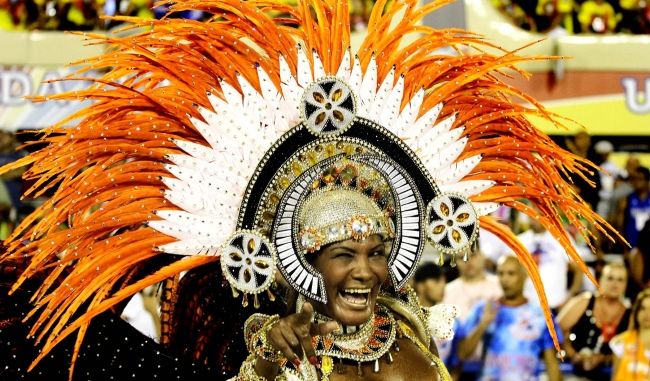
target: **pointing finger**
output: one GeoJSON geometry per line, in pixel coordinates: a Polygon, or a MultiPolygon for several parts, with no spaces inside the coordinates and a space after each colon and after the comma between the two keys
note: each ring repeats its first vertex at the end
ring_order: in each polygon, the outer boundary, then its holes
{"type": "Polygon", "coordinates": [[[312,305],[308,302],[305,302],[302,307],[301,311],[297,314],[297,318],[296,323],[299,325],[308,327],[312,320],[314,310],[312,305]]]}
{"type": "Polygon", "coordinates": [[[329,321],[324,323],[316,324],[312,324],[310,330],[310,334],[313,336],[324,336],[340,328],[340,324],[335,321],[329,321]]]}

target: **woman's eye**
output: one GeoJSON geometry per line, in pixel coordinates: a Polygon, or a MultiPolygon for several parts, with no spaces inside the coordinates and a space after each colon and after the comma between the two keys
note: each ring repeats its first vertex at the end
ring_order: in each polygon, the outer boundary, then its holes
{"type": "Polygon", "coordinates": [[[338,253],[334,255],[334,258],[351,258],[353,257],[352,254],[348,253],[338,253]]]}
{"type": "Polygon", "coordinates": [[[372,253],[371,252],[371,256],[375,257],[377,256],[381,256],[381,257],[385,256],[385,252],[381,251],[376,251],[372,253]]]}

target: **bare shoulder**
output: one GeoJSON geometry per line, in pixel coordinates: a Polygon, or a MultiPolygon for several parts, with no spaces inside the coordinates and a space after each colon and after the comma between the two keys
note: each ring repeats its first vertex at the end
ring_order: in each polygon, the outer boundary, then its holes
{"type": "Polygon", "coordinates": [[[571,328],[575,325],[586,309],[593,294],[590,292],[584,292],[571,298],[562,309],[558,312],[557,320],[563,330],[567,330],[571,328]]]}
{"type": "Polygon", "coordinates": [[[570,310],[575,310],[580,312],[580,315],[586,309],[593,295],[590,291],[585,291],[571,298],[566,304],[566,308],[570,310]]]}

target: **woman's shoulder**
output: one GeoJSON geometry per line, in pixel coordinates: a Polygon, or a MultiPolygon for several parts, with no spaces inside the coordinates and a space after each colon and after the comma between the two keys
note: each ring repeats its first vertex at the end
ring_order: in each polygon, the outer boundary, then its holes
{"type": "Polygon", "coordinates": [[[445,340],[453,338],[453,328],[454,322],[459,314],[459,310],[455,305],[447,304],[439,304],[432,307],[422,307],[416,294],[412,288],[407,286],[393,293],[386,293],[381,295],[379,299],[379,303],[386,307],[394,313],[396,319],[411,328],[423,342],[427,343],[433,338],[445,340]]]}
{"type": "Polygon", "coordinates": [[[578,322],[579,318],[583,315],[594,295],[593,292],[585,291],[569,299],[563,308],[558,312],[557,320],[564,329],[571,327],[578,322]]]}

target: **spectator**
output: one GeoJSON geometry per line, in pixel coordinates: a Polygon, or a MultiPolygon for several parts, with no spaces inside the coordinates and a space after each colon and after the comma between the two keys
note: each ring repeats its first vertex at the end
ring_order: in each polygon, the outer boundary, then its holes
{"type": "Polygon", "coordinates": [[[467,261],[458,261],[457,265],[460,276],[446,285],[444,296],[444,303],[457,305],[460,309],[460,313],[459,317],[461,322],[467,317],[470,310],[480,301],[495,300],[499,298],[502,294],[497,277],[491,274],[485,272],[485,258],[478,244],[475,244],[467,261]]]}
{"type": "Polygon", "coordinates": [[[624,171],[611,161],[609,157],[614,148],[611,142],[605,140],[601,140],[594,145],[594,150],[596,154],[596,159],[594,163],[600,166],[601,170],[599,172],[601,188],[599,195],[599,201],[597,205],[597,213],[606,219],[610,212],[609,208],[616,179],[620,176],[624,176],[624,171]]]}
{"type": "MultiPolygon", "coordinates": [[[[460,276],[456,279],[448,284],[445,290],[444,303],[457,305],[460,309],[458,323],[462,325],[472,309],[481,302],[492,301],[496,300],[502,296],[502,291],[496,276],[485,271],[485,258],[478,243],[474,245],[471,255],[467,261],[458,261],[457,266],[460,276]]],[[[470,356],[466,356],[461,371],[461,379],[475,379],[480,368],[480,364],[482,351],[482,343],[479,343],[474,353],[470,356]]],[[[454,366],[450,369],[454,372],[454,366]]]]}
{"type": "MultiPolygon", "coordinates": [[[[543,314],[539,306],[528,301],[522,292],[526,278],[525,270],[514,256],[504,256],[498,261],[497,272],[498,278],[503,291],[503,297],[497,302],[481,302],[475,307],[458,333],[460,341],[459,348],[459,358],[464,359],[472,355],[480,343],[484,343],[483,362],[480,381],[534,381],[539,380],[540,355],[543,355],[549,381],[557,381],[562,379],[552,340],[547,328],[543,314]]],[[[558,328],[559,339],[562,338],[558,328]]]]}
{"type": "Polygon", "coordinates": [[[633,248],[630,253],[630,274],[634,285],[640,290],[650,287],[650,220],[648,220],[640,232],[636,247],[633,248]]]}
{"type": "Polygon", "coordinates": [[[586,0],[581,6],[578,15],[578,19],[582,28],[582,32],[589,33],[589,32],[601,34],[612,33],[616,30],[617,20],[617,16],[613,7],[604,0],[586,0]]]}
{"type": "MultiPolygon", "coordinates": [[[[576,30],[573,19],[573,15],[576,5],[574,0],[539,0],[536,7],[536,13],[539,19],[547,19],[549,26],[547,29],[553,29],[557,27],[562,27],[568,34],[574,34],[576,30]]],[[[540,20],[536,24],[541,25],[540,20]]]]}
{"type": "Polygon", "coordinates": [[[24,3],[20,1],[0,0],[0,30],[10,31],[19,30],[24,28],[25,20],[24,3]]]}
{"type": "Polygon", "coordinates": [[[414,288],[418,296],[421,306],[428,308],[442,302],[446,283],[446,276],[444,268],[432,262],[422,262],[416,271],[414,277],[414,288]]]}
{"type": "Polygon", "coordinates": [[[533,17],[525,11],[525,9],[519,4],[517,0],[492,0],[493,5],[501,12],[512,19],[515,24],[521,28],[530,31],[537,30],[533,17]]]}
{"type": "MultiPolygon", "coordinates": [[[[429,308],[437,305],[442,302],[444,294],[446,282],[446,268],[438,265],[432,262],[422,262],[416,271],[414,277],[414,288],[418,296],[421,306],[425,308],[429,308]]],[[[446,340],[439,340],[434,338],[438,351],[438,355],[443,361],[452,375],[456,379],[459,375],[459,362],[456,353],[456,341],[452,339],[446,340]]],[[[454,324],[454,331],[457,331],[457,318],[454,324]]]]}
{"type": "MultiPolygon", "coordinates": [[[[532,255],[538,266],[541,278],[545,288],[549,306],[556,312],[570,297],[577,294],[580,290],[582,282],[582,273],[575,263],[569,261],[569,258],[564,249],[557,241],[550,232],[545,229],[543,225],[534,219],[530,219],[530,229],[518,235],[520,241],[532,255]],[[569,271],[571,274],[571,283],[570,288],[568,285],[569,271]]],[[[526,296],[532,300],[537,300],[536,293],[532,283],[529,279],[526,284],[526,296]]]]}
{"type": "Polygon", "coordinates": [[[627,270],[623,264],[611,263],[604,266],[600,279],[601,294],[597,293],[586,292],[571,299],[559,313],[557,319],[565,337],[564,348],[568,357],[573,364],[573,374],[588,380],[598,381],[607,379],[612,359],[612,355],[609,343],[613,336],[625,330],[629,324],[630,306],[624,296],[627,282],[627,270]]]}
{"type": "MultiPolygon", "coordinates": [[[[494,272],[496,268],[496,263],[501,256],[511,253],[511,248],[495,235],[489,231],[481,229],[479,235],[479,245],[481,252],[485,257],[485,266],[488,271],[494,272]]],[[[511,208],[502,205],[494,212],[491,215],[496,221],[511,228],[512,228],[511,219],[511,208]]]]}
{"type": "MultiPolygon", "coordinates": [[[[609,207],[609,214],[606,219],[621,231],[622,231],[622,227],[617,221],[620,212],[618,208],[621,203],[621,200],[630,195],[633,191],[632,185],[630,183],[628,178],[629,174],[637,170],[640,166],[640,159],[635,155],[630,155],[627,160],[621,175],[618,176],[615,180],[609,207]]],[[[623,252],[621,250],[614,252],[623,252]]]]}
{"type": "Polygon", "coordinates": [[[95,29],[98,22],[98,11],[94,0],[93,1],[85,0],[65,0],[60,3],[58,14],[59,16],[59,22],[58,29],[65,31],[71,30],[78,31],[87,31],[95,29]]]}
{"type": "Polygon", "coordinates": [[[642,8],[646,1],[640,0],[619,0],[618,5],[620,10],[621,18],[616,31],[630,33],[643,33],[642,23],[643,25],[643,17],[642,8]]]}
{"type": "Polygon", "coordinates": [[[613,338],[610,344],[614,356],[614,367],[612,381],[622,381],[645,380],[650,379],[650,290],[646,289],[639,294],[636,299],[632,311],[632,316],[628,330],[613,338]]]}
{"type": "Polygon", "coordinates": [[[621,199],[618,208],[618,214],[616,224],[632,248],[636,247],[640,231],[650,218],[650,171],[645,167],[640,167],[629,174],[628,179],[634,191],[625,198],[621,199]]]}
{"type": "MultiPolygon", "coordinates": [[[[572,181],[578,189],[580,196],[595,210],[597,210],[599,199],[599,193],[601,186],[599,176],[594,176],[590,179],[594,184],[591,183],[579,176],[572,176],[572,181]]],[[[580,131],[575,136],[566,139],[566,143],[567,149],[576,155],[592,161],[596,161],[596,156],[591,141],[591,137],[586,131],[580,131]]]]}

